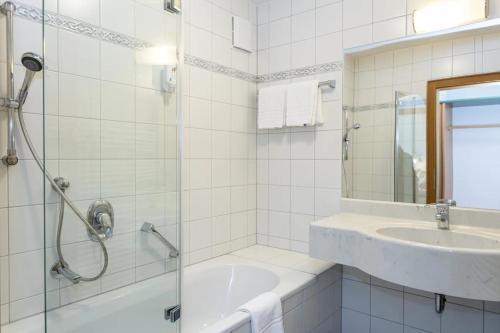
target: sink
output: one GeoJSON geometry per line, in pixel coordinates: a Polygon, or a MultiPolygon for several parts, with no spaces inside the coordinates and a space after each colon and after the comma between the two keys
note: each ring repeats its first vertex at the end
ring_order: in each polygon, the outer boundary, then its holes
{"type": "Polygon", "coordinates": [[[378,216],[346,213],[343,213],[312,223],[310,229],[310,255],[315,258],[355,267],[375,277],[397,284],[429,292],[464,298],[500,302],[500,228],[477,226],[454,225],[451,220],[451,230],[439,230],[435,222],[382,217],[378,216]]]}
{"type": "Polygon", "coordinates": [[[429,229],[405,227],[385,227],[375,230],[381,235],[404,241],[419,243],[427,245],[438,246],[449,248],[476,249],[493,249],[500,250],[500,241],[493,239],[463,232],[459,232],[451,230],[429,229]]]}

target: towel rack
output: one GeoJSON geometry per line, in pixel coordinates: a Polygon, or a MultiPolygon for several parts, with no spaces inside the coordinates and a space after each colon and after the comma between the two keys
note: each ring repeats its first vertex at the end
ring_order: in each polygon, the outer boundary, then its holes
{"type": "Polygon", "coordinates": [[[326,80],[328,81],[323,81],[319,82],[318,87],[322,88],[323,87],[327,87],[333,89],[336,87],[336,81],[334,80],[326,80]]]}

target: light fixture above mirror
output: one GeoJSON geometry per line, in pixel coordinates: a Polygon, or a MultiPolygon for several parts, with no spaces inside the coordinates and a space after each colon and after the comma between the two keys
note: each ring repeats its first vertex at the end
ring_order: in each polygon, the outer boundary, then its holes
{"type": "Polygon", "coordinates": [[[458,26],[476,22],[486,19],[488,15],[488,0],[481,1],[475,0],[438,0],[430,2],[427,6],[420,9],[415,10],[413,14],[413,25],[415,33],[424,33],[442,30],[458,26]]]}

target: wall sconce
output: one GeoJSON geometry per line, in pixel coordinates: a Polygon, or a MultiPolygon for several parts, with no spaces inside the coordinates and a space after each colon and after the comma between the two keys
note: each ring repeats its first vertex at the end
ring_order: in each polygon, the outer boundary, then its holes
{"type": "Polygon", "coordinates": [[[488,15],[488,0],[436,0],[421,9],[415,10],[413,14],[413,25],[415,33],[422,33],[441,30],[479,21],[486,19],[488,15]]]}

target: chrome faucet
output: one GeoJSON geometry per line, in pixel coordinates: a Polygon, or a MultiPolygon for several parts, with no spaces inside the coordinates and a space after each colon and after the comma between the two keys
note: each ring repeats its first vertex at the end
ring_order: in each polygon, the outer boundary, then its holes
{"type": "Polygon", "coordinates": [[[435,218],[437,222],[438,226],[438,228],[444,230],[448,230],[449,228],[449,218],[450,220],[449,209],[451,207],[455,207],[456,205],[456,201],[451,199],[440,199],[436,204],[436,209],[437,211],[435,215],[435,218]]]}

